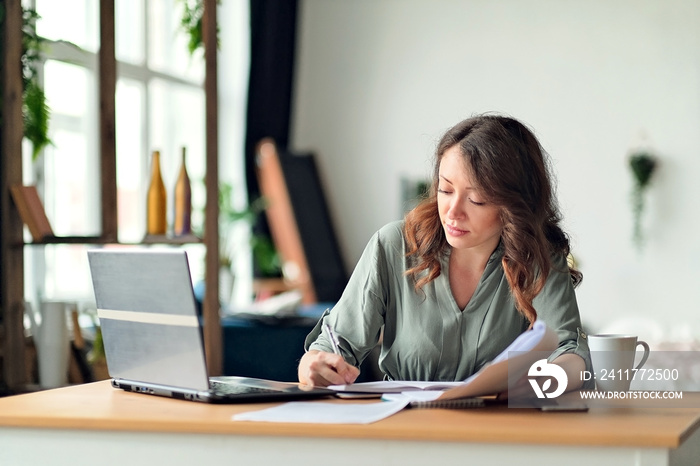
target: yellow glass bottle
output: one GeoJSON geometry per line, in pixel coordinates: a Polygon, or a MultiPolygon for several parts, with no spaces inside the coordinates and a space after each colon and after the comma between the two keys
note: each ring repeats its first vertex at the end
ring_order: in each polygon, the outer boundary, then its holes
{"type": "Polygon", "coordinates": [[[191,234],[191,214],[192,210],[191,201],[191,186],[186,167],[186,148],[182,146],[182,156],[181,167],[174,191],[174,223],[173,232],[175,236],[183,236],[191,234]]]}
{"type": "Polygon", "coordinates": [[[147,196],[147,235],[165,235],[167,231],[166,208],[167,210],[167,198],[165,186],[162,178],[160,166],[160,151],[153,151],[151,167],[151,178],[147,196]]]}

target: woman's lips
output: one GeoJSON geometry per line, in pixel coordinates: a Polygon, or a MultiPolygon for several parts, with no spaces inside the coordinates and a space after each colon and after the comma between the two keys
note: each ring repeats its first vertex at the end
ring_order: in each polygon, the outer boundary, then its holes
{"type": "Polygon", "coordinates": [[[468,233],[468,230],[463,230],[445,223],[445,228],[450,235],[453,236],[460,236],[464,235],[468,233]]]}

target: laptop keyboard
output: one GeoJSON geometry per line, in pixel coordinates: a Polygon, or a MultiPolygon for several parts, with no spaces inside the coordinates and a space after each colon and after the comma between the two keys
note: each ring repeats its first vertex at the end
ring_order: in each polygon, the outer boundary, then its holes
{"type": "Polygon", "coordinates": [[[249,386],[244,386],[237,384],[231,384],[220,382],[212,381],[210,384],[212,389],[215,393],[224,395],[233,394],[240,394],[263,393],[278,393],[281,391],[272,389],[249,386]]]}

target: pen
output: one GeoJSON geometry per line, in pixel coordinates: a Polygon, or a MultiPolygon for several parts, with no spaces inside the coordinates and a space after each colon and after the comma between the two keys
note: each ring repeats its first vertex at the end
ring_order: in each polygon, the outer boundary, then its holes
{"type": "Polygon", "coordinates": [[[324,326],[329,336],[333,349],[334,353],[342,356],[340,351],[340,347],[338,341],[334,332],[330,325],[327,323],[325,323],[324,326]]]}

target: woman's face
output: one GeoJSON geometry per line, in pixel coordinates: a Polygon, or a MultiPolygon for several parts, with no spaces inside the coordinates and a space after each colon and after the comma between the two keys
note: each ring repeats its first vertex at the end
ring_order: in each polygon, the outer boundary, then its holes
{"type": "Polygon", "coordinates": [[[448,242],[454,249],[469,249],[473,248],[482,249],[487,253],[491,253],[497,246],[501,235],[502,227],[499,214],[500,210],[497,206],[486,203],[475,188],[467,169],[459,147],[456,145],[446,150],[440,162],[437,199],[439,215],[448,242]]]}

